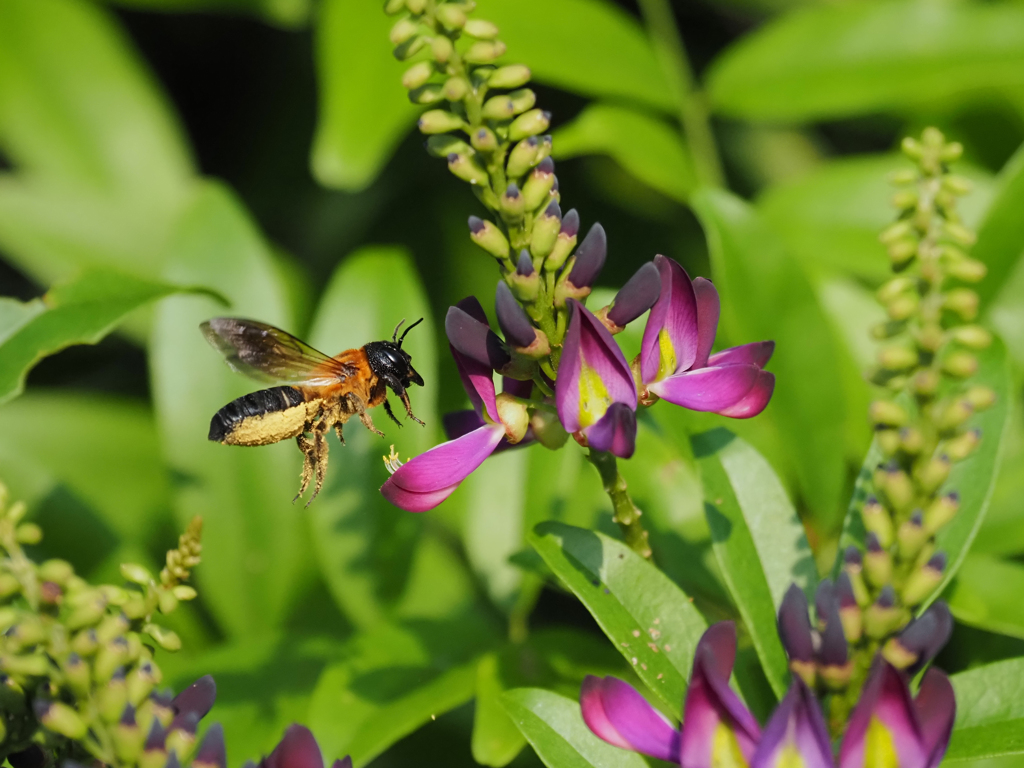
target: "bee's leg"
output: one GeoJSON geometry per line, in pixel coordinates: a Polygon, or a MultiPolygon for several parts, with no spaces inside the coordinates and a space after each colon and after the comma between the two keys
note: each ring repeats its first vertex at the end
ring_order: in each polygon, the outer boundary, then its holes
{"type": "Polygon", "coordinates": [[[385,411],[389,418],[396,423],[399,427],[403,426],[396,417],[393,412],[390,405],[389,401],[385,397],[383,404],[385,411]]]}
{"type": "Polygon", "coordinates": [[[304,456],[304,462],[301,477],[301,481],[300,490],[293,499],[293,503],[304,494],[314,473],[315,460],[314,455],[315,443],[303,434],[299,434],[296,439],[298,445],[304,456]]]}
{"type": "Polygon", "coordinates": [[[337,436],[341,445],[346,445],[345,440],[343,434],[343,422],[339,421],[334,425],[334,429],[337,436]]]}
{"type": "Polygon", "coordinates": [[[326,438],[326,433],[329,428],[329,420],[323,419],[314,427],[313,438],[315,445],[315,460],[314,464],[315,476],[315,484],[313,493],[305,506],[308,507],[320,492],[325,478],[328,459],[328,451],[329,447],[326,438]]]}
{"type": "Polygon", "coordinates": [[[399,394],[399,396],[406,408],[408,417],[421,425],[425,426],[424,422],[417,418],[412,411],[409,397],[407,391],[403,389],[399,394]]]}

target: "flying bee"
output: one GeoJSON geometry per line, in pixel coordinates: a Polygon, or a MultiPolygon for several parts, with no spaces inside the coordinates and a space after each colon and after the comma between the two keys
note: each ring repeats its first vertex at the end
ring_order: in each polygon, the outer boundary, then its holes
{"type": "Polygon", "coordinates": [[[410,384],[424,385],[423,379],[411,364],[411,356],[401,348],[405,337],[423,318],[409,325],[399,338],[398,332],[405,320],[398,324],[391,340],[376,341],[329,357],[288,333],[273,326],[252,320],[233,318],[215,318],[199,325],[206,339],[223,354],[230,368],[260,381],[279,384],[238,398],[220,409],[211,419],[209,440],[228,445],[259,446],[294,438],[304,455],[300,489],[293,502],[304,494],[314,476],[316,484],[308,506],[321,490],[326,471],[328,455],[327,432],[333,428],[343,445],[342,427],[353,414],[374,434],[385,435],[374,426],[368,410],[382,404],[388,416],[400,426],[387,398],[388,387],[400,398],[410,419],[424,425],[413,413],[407,391],[410,384]]]}

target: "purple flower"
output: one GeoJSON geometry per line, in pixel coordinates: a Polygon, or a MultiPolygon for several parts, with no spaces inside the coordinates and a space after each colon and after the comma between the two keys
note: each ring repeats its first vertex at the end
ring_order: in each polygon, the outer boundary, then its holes
{"type": "Polygon", "coordinates": [[[936,768],[947,748],[955,716],[954,690],[945,674],[931,667],[922,678],[917,699],[912,698],[906,677],[884,659],[877,658],[856,706],[853,711],[840,748],[839,768],[865,768],[868,753],[891,755],[891,763],[903,768],[936,768]]]}
{"type": "Polygon", "coordinates": [[[581,691],[581,708],[584,721],[596,735],[615,746],[640,752],[664,760],[680,763],[683,768],[708,768],[714,764],[731,762],[737,751],[746,764],[751,760],[760,734],[758,723],[729,685],[736,649],[735,629],[731,622],[721,622],[710,627],[698,642],[684,708],[682,728],[676,728],[627,683],[612,677],[601,679],[588,675],[581,691]]]}
{"type": "Polygon", "coordinates": [[[709,411],[736,418],[747,418],[757,415],[767,406],[774,388],[774,375],[763,370],[774,349],[774,342],[770,341],[742,345],[711,355],[719,319],[720,305],[717,291],[711,282],[699,277],[691,281],[685,270],[673,260],[660,255],[653,260],[661,276],[661,293],[650,313],[644,333],[640,358],[640,372],[645,391],[675,404],[697,411],[709,411]]]}
{"type": "Polygon", "coordinates": [[[751,761],[751,768],[782,768],[796,764],[806,768],[833,768],[833,761],[829,737],[819,705],[812,691],[799,676],[794,676],[791,687],[769,720],[751,761]],[[793,756],[799,756],[799,763],[793,760],[793,756]]]}
{"type": "MultiPolygon", "coordinates": [[[[415,457],[398,468],[379,490],[394,505],[411,512],[421,512],[434,508],[451,495],[461,482],[487,459],[505,441],[518,444],[527,435],[528,417],[525,407],[510,398],[499,401],[495,391],[492,368],[486,363],[457,351],[453,345],[452,351],[465,389],[474,407],[473,411],[456,412],[445,417],[445,429],[451,439],[415,457]]],[[[486,317],[475,301],[462,303],[465,315],[487,327],[486,317]]]]}
{"type": "Polygon", "coordinates": [[[566,303],[570,315],[555,384],[555,398],[559,419],[569,433],[581,433],[589,446],[599,451],[609,451],[622,458],[631,457],[635,449],[637,392],[629,366],[622,352],[604,325],[579,302],[569,298],[566,303]]]}
{"type": "MultiPolygon", "coordinates": [[[[281,740],[271,753],[260,761],[258,768],[324,768],[323,757],[315,738],[308,728],[298,724],[289,726],[281,740]]],[[[347,756],[343,759],[337,760],[333,763],[332,768],[352,768],[351,758],[347,756]]]]}

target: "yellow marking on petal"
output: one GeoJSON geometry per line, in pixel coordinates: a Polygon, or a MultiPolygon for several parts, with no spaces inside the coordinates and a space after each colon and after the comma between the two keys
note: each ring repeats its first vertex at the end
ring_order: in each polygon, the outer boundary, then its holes
{"type": "Polygon", "coordinates": [[[892,735],[887,727],[876,717],[872,717],[865,736],[864,753],[864,768],[899,768],[899,760],[894,745],[892,735]]]}
{"type": "Polygon", "coordinates": [[[733,729],[726,722],[719,722],[715,729],[712,746],[711,768],[747,768],[748,764],[743,755],[737,738],[733,729]]]}
{"type": "Polygon", "coordinates": [[[781,748],[774,764],[774,768],[805,768],[805,764],[802,756],[794,743],[790,739],[781,748]]]}
{"type": "Polygon", "coordinates": [[[675,373],[677,366],[677,359],[671,339],[667,329],[662,328],[659,333],[659,340],[660,362],[656,380],[660,380],[675,373]]]}
{"type": "Polygon", "coordinates": [[[581,366],[579,381],[579,420],[581,429],[587,428],[601,419],[611,405],[611,398],[603,381],[594,369],[587,365],[585,359],[581,366]]]}

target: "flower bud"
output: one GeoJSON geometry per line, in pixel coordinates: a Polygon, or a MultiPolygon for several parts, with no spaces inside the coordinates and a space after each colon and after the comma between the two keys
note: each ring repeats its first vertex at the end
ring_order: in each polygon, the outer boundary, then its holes
{"type": "Polygon", "coordinates": [[[575,261],[567,280],[575,287],[580,288],[592,286],[604,265],[607,254],[607,238],[604,228],[598,223],[594,223],[575,252],[575,261]]]}
{"type": "MultiPolygon", "coordinates": [[[[912,224],[906,220],[900,220],[887,227],[879,236],[879,240],[886,245],[915,234],[912,224]]],[[[906,278],[898,278],[896,279],[907,280],[906,278]]],[[[882,299],[883,303],[886,300],[882,299]]]]}
{"type": "Polygon", "coordinates": [[[441,96],[451,102],[458,102],[463,100],[471,90],[471,86],[466,78],[459,76],[454,76],[446,79],[441,88],[441,96]]]}
{"type": "Polygon", "coordinates": [[[449,307],[445,320],[445,331],[449,342],[455,350],[468,357],[495,370],[501,370],[512,360],[499,337],[484,323],[478,320],[460,306],[449,307]]]}
{"type": "Polygon", "coordinates": [[[393,46],[399,46],[411,39],[419,33],[419,24],[408,18],[403,18],[396,22],[393,26],[390,31],[389,39],[393,46]]]}
{"type": "Polygon", "coordinates": [[[149,696],[155,686],[161,682],[162,676],[159,669],[151,661],[145,661],[133,669],[128,675],[126,680],[129,703],[137,708],[149,696]]]}
{"type": "Polygon", "coordinates": [[[536,260],[542,259],[551,253],[562,224],[561,212],[557,203],[552,202],[535,221],[531,235],[530,248],[531,253],[536,260]]]}
{"type": "Polygon", "coordinates": [[[121,637],[128,631],[130,624],[127,617],[122,613],[108,616],[103,619],[96,628],[96,634],[97,638],[100,643],[107,643],[117,638],[121,637]]]}
{"type": "Polygon", "coordinates": [[[411,90],[424,86],[435,71],[432,63],[428,61],[422,61],[413,65],[403,73],[402,80],[402,84],[406,89],[411,90]]]}
{"type": "MultiPolygon", "coordinates": [[[[448,62],[454,50],[454,46],[451,40],[447,37],[443,35],[435,35],[431,41],[431,54],[437,63],[444,64],[448,62]]],[[[461,97],[453,100],[461,100],[461,97]]],[[[466,84],[468,90],[468,81],[466,84]]]]}
{"type": "Polygon", "coordinates": [[[939,454],[920,466],[915,471],[916,478],[923,492],[929,495],[933,493],[945,482],[949,475],[951,467],[951,462],[948,456],[944,454],[939,454]]]}
{"type": "Polygon", "coordinates": [[[960,501],[958,492],[953,491],[936,499],[930,504],[925,512],[924,519],[925,528],[929,535],[933,535],[940,529],[952,520],[958,510],[960,501]]]}
{"type": "Polygon", "coordinates": [[[486,170],[475,156],[458,154],[454,153],[448,156],[448,168],[455,176],[473,185],[487,186],[489,180],[489,176],[486,170]]]}
{"type": "Polygon", "coordinates": [[[15,531],[16,540],[21,544],[34,545],[39,543],[42,539],[42,529],[36,523],[25,523],[18,526],[15,531]]]}
{"type": "Polygon", "coordinates": [[[819,675],[827,687],[834,690],[840,689],[848,683],[852,672],[852,665],[849,660],[848,646],[839,612],[839,605],[837,592],[830,579],[825,578],[820,582],[815,597],[816,609],[821,636],[820,646],[817,653],[819,675]]]}
{"type": "Polygon", "coordinates": [[[5,573],[0,574],[0,600],[5,600],[21,592],[21,584],[13,574],[5,573]]]}
{"type": "Polygon", "coordinates": [[[151,636],[156,643],[165,650],[170,651],[176,651],[181,649],[181,641],[179,636],[173,631],[157,625],[150,623],[143,627],[143,632],[151,636]]]}
{"type": "Polygon", "coordinates": [[[893,525],[889,513],[875,496],[870,496],[865,502],[861,513],[862,521],[866,531],[873,533],[882,547],[887,548],[893,543],[893,525]]]}
{"type": "Polygon", "coordinates": [[[60,586],[64,586],[67,582],[74,574],[73,568],[67,561],[58,559],[52,559],[46,561],[39,566],[38,573],[41,580],[53,582],[60,586]]]}
{"type": "Polygon", "coordinates": [[[518,116],[509,126],[508,133],[510,141],[518,141],[527,137],[543,133],[550,126],[551,113],[538,109],[532,109],[518,116]]]}
{"type": "Polygon", "coordinates": [[[563,218],[559,232],[551,252],[545,260],[544,269],[548,271],[555,271],[561,268],[572,251],[576,244],[579,227],[579,215],[575,209],[571,209],[563,218]]]}
{"type": "Polygon", "coordinates": [[[525,207],[523,197],[519,189],[516,184],[510,183],[499,200],[499,206],[502,213],[507,220],[516,221],[520,220],[523,216],[525,207]]]}
{"type": "Polygon", "coordinates": [[[912,384],[915,394],[926,397],[930,397],[936,393],[940,382],[940,375],[935,369],[926,368],[915,373],[912,382],[912,384]]]}
{"type": "Polygon", "coordinates": [[[903,345],[890,345],[880,350],[878,354],[878,359],[881,366],[885,369],[891,371],[903,371],[917,366],[919,362],[918,354],[912,349],[903,345]]]}
{"type": "Polygon", "coordinates": [[[882,651],[884,657],[897,668],[906,669],[912,676],[933,659],[949,640],[953,629],[953,619],[945,602],[937,599],[921,616],[914,620],[896,637],[889,640],[882,651]]]}
{"type": "Polygon", "coordinates": [[[810,686],[814,685],[816,674],[814,643],[808,612],[808,603],[803,591],[793,583],[787,591],[778,612],[778,627],[779,635],[790,661],[790,669],[799,676],[810,686]]]}
{"type": "Polygon", "coordinates": [[[536,94],[530,89],[524,88],[516,90],[509,94],[512,104],[514,114],[521,114],[534,107],[536,100],[536,94]]]}
{"type": "Polygon", "coordinates": [[[909,265],[909,264],[917,254],[919,244],[917,240],[912,238],[905,238],[888,244],[887,249],[892,267],[895,271],[900,271],[909,265]]]}
{"type": "Polygon", "coordinates": [[[490,98],[483,104],[481,114],[485,119],[494,120],[501,120],[510,119],[515,114],[515,110],[513,100],[507,95],[498,95],[490,98]]]}
{"type": "Polygon", "coordinates": [[[923,512],[919,509],[914,511],[910,518],[902,523],[897,534],[898,550],[902,560],[914,560],[919,554],[929,535],[923,524],[923,512]]]}
{"type": "Polygon", "coordinates": [[[192,762],[193,768],[226,768],[226,753],[223,729],[220,723],[214,723],[207,731],[192,762]]]}
{"type": "Polygon", "coordinates": [[[874,475],[875,486],[884,494],[890,505],[897,514],[909,509],[914,497],[914,487],[908,475],[893,462],[877,469],[874,475]]]}
{"type": "Polygon", "coordinates": [[[952,336],[959,343],[969,348],[978,350],[987,348],[991,344],[992,338],[991,333],[983,327],[976,325],[958,326],[952,330],[952,336]]]}
{"type": "Polygon", "coordinates": [[[124,670],[119,667],[108,682],[96,692],[96,698],[101,718],[107,723],[116,723],[121,716],[128,701],[128,693],[124,670]]]}
{"type": "Polygon", "coordinates": [[[919,199],[919,196],[916,190],[910,189],[897,192],[891,198],[891,204],[898,209],[903,210],[911,209],[916,207],[919,199]]]}
{"type": "Polygon", "coordinates": [[[515,444],[521,441],[525,436],[530,423],[530,418],[527,406],[508,394],[503,392],[497,395],[496,401],[499,418],[505,428],[506,438],[510,444],[515,444]]]}
{"type": "Polygon", "coordinates": [[[974,320],[978,313],[979,299],[977,292],[967,288],[954,288],[946,293],[943,299],[943,306],[947,309],[955,313],[965,320],[968,321],[974,320]]]}
{"type": "Polygon", "coordinates": [[[966,422],[974,412],[974,407],[967,397],[963,397],[950,403],[943,408],[939,409],[935,416],[936,425],[942,432],[948,432],[956,429],[966,422]]]}
{"type": "Polygon", "coordinates": [[[65,624],[68,629],[73,631],[85,627],[92,626],[99,622],[104,616],[106,605],[105,601],[98,599],[74,609],[65,620],[65,624]]]}
{"type": "Polygon", "coordinates": [[[385,0],[384,9],[385,14],[392,16],[397,14],[405,9],[405,0],[385,0]]]}
{"type": "Polygon", "coordinates": [[[465,22],[464,31],[468,36],[483,40],[491,40],[497,37],[499,33],[499,29],[494,23],[481,19],[471,19],[465,22]]]}
{"type": "Polygon", "coordinates": [[[91,629],[86,629],[79,632],[72,638],[71,647],[72,650],[82,656],[91,656],[98,648],[98,639],[97,641],[95,630],[91,629]]]}
{"type": "Polygon", "coordinates": [[[963,259],[952,262],[948,265],[947,270],[950,275],[955,278],[965,282],[976,283],[983,279],[987,273],[987,268],[984,263],[975,259],[963,259]]]}
{"type": "Polygon", "coordinates": [[[505,282],[500,280],[497,285],[495,306],[498,322],[507,342],[516,347],[528,347],[533,343],[536,337],[536,330],[530,319],[505,282]]]}
{"type": "Polygon", "coordinates": [[[94,679],[97,684],[105,684],[111,679],[119,667],[123,665],[128,655],[128,642],[123,638],[118,638],[108,643],[99,645],[93,664],[94,679]]]}
{"type": "Polygon", "coordinates": [[[872,532],[868,532],[866,539],[867,550],[863,558],[863,569],[868,583],[877,588],[881,588],[891,582],[892,574],[892,559],[890,553],[882,547],[877,536],[872,532]]]}
{"type": "Polygon", "coordinates": [[[539,149],[541,142],[537,136],[531,136],[517,143],[510,152],[506,166],[506,173],[509,178],[518,179],[539,162],[539,149]]]}
{"type": "Polygon", "coordinates": [[[981,411],[985,410],[993,405],[996,399],[996,393],[990,388],[980,385],[969,387],[965,395],[966,401],[972,406],[974,410],[981,411]]]}
{"type": "Polygon", "coordinates": [[[446,159],[451,153],[462,153],[469,154],[474,150],[464,141],[450,134],[435,134],[428,137],[425,143],[425,146],[429,154],[435,157],[442,157],[446,159]]]}
{"type": "Polygon", "coordinates": [[[856,599],[859,606],[866,606],[870,600],[869,592],[864,581],[862,557],[856,546],[850,545],[845,549],[842,570],[848,577],[856,599]]]}
{"type": "Polygon", "coordinates": [[[493,131],[486,127],[481,127],[472,134],[471,138],[471,142],[474,149],[481,152],[489,152],[495,150],[498,146],[498,140],[493,131]]]}
{"type": "MultiPolygon", "coordinates": [[[[466,124],[459,116],[445,110],[435,109],[423,113],[418,120],[418,129],[425,134],[439,134],[463,128],[466,124]]],[[[448,155],[449,159],[452,154],[463,154],[461,153],[453,152],[448,155]]]]}
{"type": "Polygon", "coordinates": [[[897,404],[888,400],[879,400],[871,403],[869,410],[869,417],[874,425],[879,426],[899,427],[905,424],[908,418],[905,410],[897,404]]]}
{"type": "Polygon", "coordinates": [[[533,302],[539,294],[540,276],[535,272],[529,252],[524,249],[519,255],[516,270],[505,277],[515,297],[525,303],[533,302]]]}
{"type": "Polygon", "coordinates": [[[606,312],[602,313],[614,327],[621,329],[650,309],[659,297],[661,289],[661,279],[657,268],[653,262],[648,262],[640,267],[616,295],[606,312]]]}
{"type": "Polygon", "coordinates": [[[898,433],[899,437],[899,449],[912,456],[916,455],[923,450],[924,444],[924,438],[922,432],[917,428],[912,426],[908,426],[900,429],[898,433]]]}
{"type": "Polygon", "coordinates": [[[974,244],[976,240],[975,233],[963,225],[959,223],[947,220],[943,222],[942,227],[944,234],[955,242],[963,246],[968,247],[974,244]]]}
{"type": "Polygon", "coordinates": [[[892,585],[887,585],[882,588],[877,600],[865,609],[863,617],[863,624],[864,634],[871,639],[880,640],[893,631],[899,623],[905,612],[895,606],[895,593],[892,585]]]}
{"type": "Polygon", "coordinates": [[[952,376],[960,378],[967,378],[973,375],[977,372],[978,364],[977,358],[971,353],[966,351],[959,350],[946,355],[942,362],[942,368],[944,372],[952,376]]]}
{"type": "Polygon", "coordinates": [[[862,624],[862,613],[857,599],[852,580],[848,572],[844,570],[840,573],[836,583],[836,587],[839,601],[839,615],[845,637],[849,643],[857,643],[861,637],[863,629],[862,624]]]}
{"type": "Polygon", "coordinates": [[[531,426],[534,434],[539,442],[546,448],[550,450],[557,450],[563,447],[568,439],[569,435],[562,425],[556,414],[537,409],[531,419],[531,426]]]}
{"type": "MultiPolygon", "coordinates": [[[[493,62],[506,53],[506,46],[503,42],[495,40],[480,40],[471,45],[463,55],[463,60],[468,63],[473,64],[488,64],[493,62]]],[[[519,140],[516,137],[512,140],[519,140]]]]}
{"type": "Polygon", "coordinates": [[[444,100],[444,93],[443,86],[438,83],[428,83],[409,91],[409,99],[412,103],[422,105],[428,105],[437,103],[444,100]]]}
{"type": "Polygon", "coordinates": [[[531,73],[528,67],[521,65],[510,65],[501,67],[492,72],[488,81],[488,86],[492,88],[507,89],[519,88],[527,83],[530,79],[531,73]]]}
{"type": "Polygon", "coordinates": [[[903,585],[902,594],[904,603],[909,606],[914,606],[924,602],[941,583],[946,563],[946,557],[944,553],[938,552],[922,566],[911,573],[903,585]]]}
{"type": "Polygon", "coordinates": [[[469,226],[472,240],[482,248],[496,258],[504,259],[508,258],[510,247],[504,234],[490,220],[484,220],[472,215],[469,219],[469,226]]]}
{"type": "Polygon", "coordinates": [[[445,29],[452,31],[458,30],[463,28],[467,21],[465,13],[458,5],[451,3],[439,3],[435,11],[436,17],[445,29]]]}
{"type": "Polygon", "coordinates": [[[944,447],[944,451],[952,461],[961,461],[973,453],[981,442],[981,429],[973,429],[965,432],[947,442],[944,447]]]}
{"type": "Polygon", "coordinates": [[[542,202],[547,199],[555,181],[554,170],[554,163],[550,158],[546,158],[537,165],[527,178],[522,187],[526,209],[530,211],[536,210],[542,202]]]}
{"type": "Polygon", "coordinates": [[[908,293],[900,296],[890,302],[886,307],[887,312],[890,318],[895,321],[901,321],[906,320],[913,316],[917,311],[920,303],[919,297],[915,294],[908,293]]]}
{"type": "Polygon", "coordinates": [[[70,653],[64,663],[63,670],[65,679],[69,687],[78,698],[85,698],[89,695],[91,680],[91,669],[77,653],[70,653]]]}
{"type": "Polygon", "coordinates": [[[86,723],[76,711],[68,705],[62,702],[48,702],[41,700],[36,700],[36,715],[45,728],[53,732],[74,740],[82,739],[87,731],[86,723]]]}
{"type": "Polygon", "coordinates": [[[393,53],[394,57],[400,61],[404,61],[412,57],[425,47],[427,43],[427,38],[420,35],[416,35],[394,48],[393,53]]]}
{"type": "Polygon", "coordinates": [[[422,15],[426,8],[427,0],[405,0],[405,4],[409,11],[414,15],[422,15]]]}

